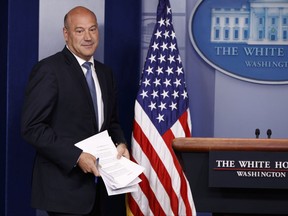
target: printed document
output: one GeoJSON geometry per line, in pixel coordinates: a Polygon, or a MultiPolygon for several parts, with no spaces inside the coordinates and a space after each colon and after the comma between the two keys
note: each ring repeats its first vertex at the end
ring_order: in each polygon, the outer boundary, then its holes
{"type": "Polygon", "coordinates": [[[143,167],[124,157],[117,159],[117,149],[107,131],[102,132],[97,134],[79,142],[74,145],[86,152],[91,154],[97,158],[99,164],[98,169],[103,180],[107,191],[109,195],[113,195],[131,192],[137,191],[137,184],[142,181],[138,176],[144,171],[144,167],[143,167]]]}

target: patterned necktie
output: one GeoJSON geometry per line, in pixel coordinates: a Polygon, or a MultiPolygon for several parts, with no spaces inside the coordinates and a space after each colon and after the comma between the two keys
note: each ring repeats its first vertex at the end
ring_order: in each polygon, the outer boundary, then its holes
{"type": "Polygon", "coordinates": [[[94,80],[92,76],[92,71],[91,67],[92,63],[90,62],[86,62],[82,65],[87,71],[86,76],[86,80],[88,84],[90,91],[91,96],[93,101],[94,108],[96,120],[97,132],[98,130],[98,112],[97,97],[95,85],[94,80]]]}

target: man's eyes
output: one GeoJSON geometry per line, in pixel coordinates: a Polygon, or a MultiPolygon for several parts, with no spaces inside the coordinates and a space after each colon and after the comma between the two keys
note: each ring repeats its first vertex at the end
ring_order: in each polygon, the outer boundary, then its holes
{"type": "MultiPolygon", "coordinates": [[[[80,35],[84,34],[85,30],[86,29],[76,29],[75,32],[80,35]]],[[[89,32],[94,33],[98,30],[97,29],[96,27],[91,27],[93,28],[88,29],[89,32]]]]}

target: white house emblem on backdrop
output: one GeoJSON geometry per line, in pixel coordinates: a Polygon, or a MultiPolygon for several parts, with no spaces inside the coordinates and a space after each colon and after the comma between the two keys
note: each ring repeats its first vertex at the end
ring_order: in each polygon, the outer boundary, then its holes
{"type": "Polygon", "coordinates": [[[267,84],[288,84],[288,47],[288,0],[233,0],[203,0],[198,2],[195,8],[192,12],[189,25],[190,38],[195,49],[202,58],[213,67],[219,71],[236,78],[251,82],[267,84]]]}

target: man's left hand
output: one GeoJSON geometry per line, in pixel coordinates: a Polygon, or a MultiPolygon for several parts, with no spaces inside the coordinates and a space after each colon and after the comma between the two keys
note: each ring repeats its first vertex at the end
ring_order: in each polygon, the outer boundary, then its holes
{"type": "Polygon", "coordinates": [[[117,149],[118,153],[117,158],[120,159],[121,157],[122,156],[128,159],[130,159],[130,156],[129,151],[126,145],[127,144],[121,143],[117,145],[117,149]]]}

